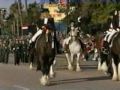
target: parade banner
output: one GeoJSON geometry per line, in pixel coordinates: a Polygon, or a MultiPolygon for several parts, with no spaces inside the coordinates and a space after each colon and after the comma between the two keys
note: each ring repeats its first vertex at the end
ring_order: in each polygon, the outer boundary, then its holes
{"type": "Polygon", "coordinates": [[[61,13],[57,11],[59,11],[58,4],[44,4],[44,8],[48,8],[52,17],[54,18],[55,22],[59,22],[60,20],[64,19],[66,15],[64,14],[66,13],[61,13]]]}

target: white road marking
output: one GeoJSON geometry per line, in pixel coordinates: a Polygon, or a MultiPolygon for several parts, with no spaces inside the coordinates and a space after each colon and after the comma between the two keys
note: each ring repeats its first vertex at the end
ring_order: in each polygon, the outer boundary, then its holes
{"type": "Polygon", "coordinates": [[[18,85],[13,85],[13,87],[14,87],[25,90],[29,90],[31,89],[18,85]]]}

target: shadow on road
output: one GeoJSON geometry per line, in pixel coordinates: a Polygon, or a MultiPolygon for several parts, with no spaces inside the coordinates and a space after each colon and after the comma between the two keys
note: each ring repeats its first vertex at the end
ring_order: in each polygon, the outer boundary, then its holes
{"type": "Polygon", "coordinates": [[[112,78],[106,76],[102,76],[100,77],[94,77],[82,78],[78,78],[68,79],[55,81],[51,81],[50,85],[49,86],[59,85],[63,84],[76,83],[87,81],[95,81],[104,80],[108,80],[112,78]]]}
{"type": "MultiPolygon", "coordinates": [[[[80,65],[81,69],[86,70],[93,70],[97,69],[97,66],[95,65],[80,65]]],[[[68,70],[67,67],[67,65],[58,65],[58,66],[54,68],[57,70],[68,70]]],[[[75,65],[74,66],[75,68],[75,65]]]]}

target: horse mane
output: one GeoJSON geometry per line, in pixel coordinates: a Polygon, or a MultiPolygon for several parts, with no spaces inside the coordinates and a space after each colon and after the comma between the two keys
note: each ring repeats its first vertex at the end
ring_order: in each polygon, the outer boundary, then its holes
{"type": "Polygon", "coordinates": [[[41,35],[38,36],[38,38],[36,39],[35,49],[39,43],[41,45],[41,47],[45,47],[46,46],[46,44],[51,44],[52,43],[52,36],[51,36],[51,31],[50,32],[48,32],[48,34],[46,33],[46,31],[43,32],[41,35]],[[47,42],[47,36],[48,36],[48,42],[47,42]],[[46,35],[48,35],[46,36],[46,35]]]}

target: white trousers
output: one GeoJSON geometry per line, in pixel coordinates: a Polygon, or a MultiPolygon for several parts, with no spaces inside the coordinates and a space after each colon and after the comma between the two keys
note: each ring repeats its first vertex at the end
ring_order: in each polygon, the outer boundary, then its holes
{"type": "Polygon", "coordinates": [[[42,30],[41,29],[37,31],[30,40],[29,43],[31,43],[35,41],[38,36],[42,34],[42,30]]]}

